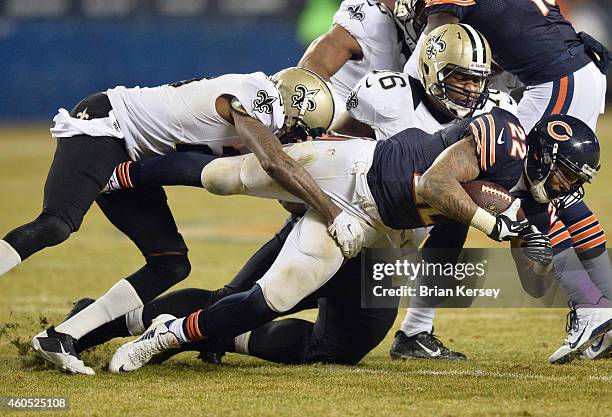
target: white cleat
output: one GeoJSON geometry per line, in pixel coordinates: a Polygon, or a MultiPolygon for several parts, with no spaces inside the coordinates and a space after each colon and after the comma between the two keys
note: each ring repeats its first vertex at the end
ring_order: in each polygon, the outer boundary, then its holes
{"type": "Polygon", "coordinates": [[[592,360],[604,358],[610,356],[608,355],[612,350],[612,331],[608,331],[607,333],[602,336],[598,337],[584,352],[581,357],[581,359],[592,360]]]}
{"type": "Polygon", "coordinates": [[[53,364],[59,369],[68,373],[77,374],[94,375],[95,373],[93,369],[84,365],[83,361],[79,358],[74,345],[76,341],[72,336],[64,333],[57,332],[54,327],[51,327],[37,335],[31,340],[31,345],[34,350],[40,357],[53,364]]]}
{"type": "Polygon", "coordinates": [[[612,308],[586,308],[582,307],[573,309],[568,314],[567,329],[568,333],[563,345],[549,357],[548,361],[552,364],[560,364],[569,362],[579,356],[592,345],[594,341],[612,329],[612,308]]]}
{"type": "Polygon", "coordinates": [[[109,371],[112,373],[123,373],[136,370],[147,364],[154,356],[170,348],[176,348],[180,346],[178,339],[175,334],[171,332],[167,326],[168,322],[177,319],[173,316],[168,314],[162,314],[156,318],[142,336],[135,340],[122,345],[114,354],[109,364],[109,371]]]}

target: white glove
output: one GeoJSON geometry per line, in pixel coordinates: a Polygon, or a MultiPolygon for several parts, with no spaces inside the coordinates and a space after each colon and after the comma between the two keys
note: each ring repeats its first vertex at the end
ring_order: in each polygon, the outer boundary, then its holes
{"type": "Polygon", "coordinates": [[[521,199],[516,198],[510,206],[510,207],[496,217],[496,224],[489,236],[493,239],[501,242],[517,238],[517,237],[521,236],[522,232],[529,227],[529,222],[525,219],[521,221],[517,221],[517,214],[521,204],[521,199]]]}
{"type": "Polygon", "coordinates": [[[340,247],[344,256],[347,258],[351,258],[355,256],[360,252],[364,242],[364,233],[360,223],[357,219],[351,216],[345,211],[343,210],[334,220],[332,224],[328,228],[328,230],[331,235],[336,241],[340,247]]]}

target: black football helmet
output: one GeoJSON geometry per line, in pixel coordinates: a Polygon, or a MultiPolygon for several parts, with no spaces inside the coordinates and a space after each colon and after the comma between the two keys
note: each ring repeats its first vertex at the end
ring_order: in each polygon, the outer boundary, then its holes
{"type": "Polygon", "coordinates": [[[594,132],[583,121],[568,115],[551,115],[543,118],[537,123],[528,135],[528,152],[525,164],[525,175],[529,184],[531,194],[536,201],[540,203],[552,202],[559,210],[569,205],[568,196],[572,199],[581,199],[584,195],[583,183],[591,183],[600,167],[600,148],[598,140],[594,132]]]}

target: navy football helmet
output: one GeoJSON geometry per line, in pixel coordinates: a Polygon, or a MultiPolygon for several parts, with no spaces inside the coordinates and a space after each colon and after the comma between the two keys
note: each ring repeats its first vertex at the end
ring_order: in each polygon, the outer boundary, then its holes
{"type": "Polygon", "coordinates": [[[543,118],[537,123],[528,135],[528,153],[525,163],[525,172],[531,193],[535,200],[540,203],[552,202],[558,209],[566,207],[574,201],[567,201],[581,199],[584,195],[583,183],[591,183],[600,167],[600,148],[598,140],[594,132],[583,121],[568,115],[551,115],[543,118]]]}

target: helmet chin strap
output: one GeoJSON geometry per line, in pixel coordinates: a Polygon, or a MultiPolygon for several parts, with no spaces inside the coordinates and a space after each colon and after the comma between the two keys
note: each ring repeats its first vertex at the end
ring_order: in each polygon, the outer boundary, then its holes
{"type": "Polygon", "coordinates": [[[552,151],[551,160],[547,162],[549,165],[547,174],[542,180],[538,181],[533,181],[528,175],[526,170],[526,166],[527,160],[525,160],[524,170],[525,176],[529,184],[529,190],[534,199],[539,203],[547,203],[551,201],[551,199],[548,194],[545,187],[546,183],[553,172],[556,160],[556,156],[558,148],[558,144],[555,144],[552,151]]]}

